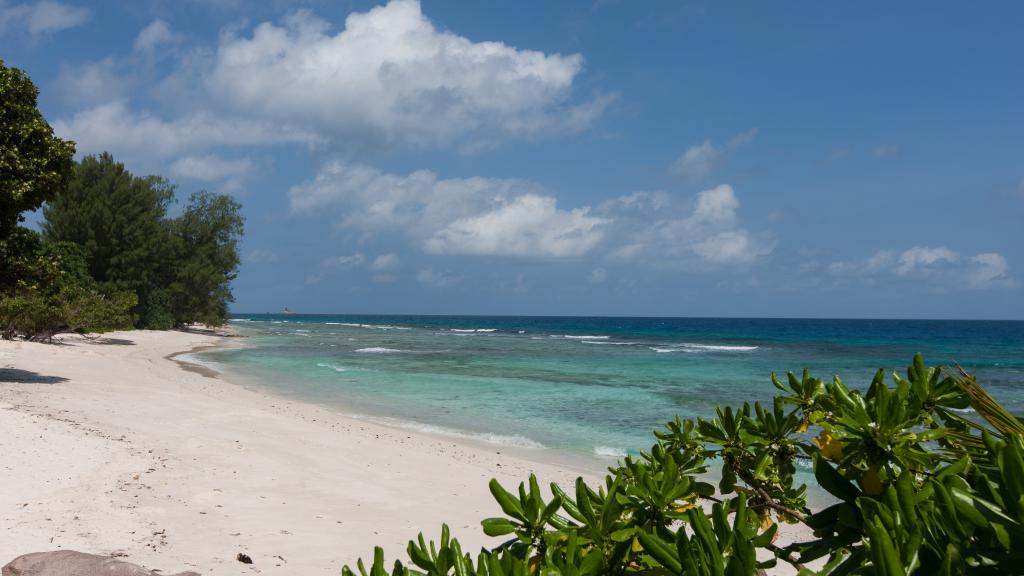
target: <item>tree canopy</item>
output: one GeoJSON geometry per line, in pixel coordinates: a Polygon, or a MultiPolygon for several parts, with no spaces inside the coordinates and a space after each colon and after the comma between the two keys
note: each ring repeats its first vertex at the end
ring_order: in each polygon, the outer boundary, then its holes
{"type": "Polygon", "coordinates": [[[243,220],[240,214],[240,204],[229,196],[201,192],[192,195],[182,215],[169,225],[176,256],[174,260],[173,281],[170,285],[170,296],[175,324],[195,322],[210,324],[221,324],[227,316],[229,303],[233,300],[229,284],[236,276],[240,262],[237,245],[243,230],[243,220]]]}
{"type": "Polygon", "coordinates": [[[219,324],[225,322],[232,297],[229,284],[236,276],[239,260],[237,243],[244,229],[240,203],[228,196],[204,192],[193,194],[178,218],[167,217],[174,198],[175,187],[158,176],[136,177],[108,153],[97,156],[88,156],[78,163],[67,190],[44,207],[43,237],[51,241],[72,242],[82,247],[89,272],[106,293],[127,290],[137,294],[136,325],[142,328],[164,329],[193,322],[219,324]]]}
{"type": "Polygon", "coordinates": [[[170,255],[169,232],[164,220],[175,189],[160,177],[135,177],[108,153],[98,156],[87,156],[78,163],[65,191],[50,201],[43,210],[45,219],[42,225],[44,237],[51,241],[72,242],[81,247],[90,274],[105,291],[130,290],[137,294],[141,302],[145,303],[150,291],[163,283],[168,273],[166,269],[170,255]]]}
{"type": "Polygon", "coordinates": [[[54,198],[65,186],[72,173],[75,143],[54,137],[52,129],[38,109],[37,104],[38,91],[28,76],[20,69],[6,67],[0,59],[0,153],[0,242],[6,240],[22,220],[24,212],[37,209],[45,202],[54,198]]]}

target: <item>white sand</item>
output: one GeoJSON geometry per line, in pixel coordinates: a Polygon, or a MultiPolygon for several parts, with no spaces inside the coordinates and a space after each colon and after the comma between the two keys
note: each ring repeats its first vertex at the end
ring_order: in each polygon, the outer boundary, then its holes
{"type": "MultiPolygon", "coordinates": [[[[289,400],[185,369],[165,356],[229,339],[204,334],[136,331],[108,335],[112,345],[67,336],[60,345],[0,341],[0,565],[23,553],[61,549],[125,556],[127,560],[169,573],[189,569],[212,574],[338,574],[342,565],[372,556],[373,545],[383,545],[389,561],[405,557],[405,544],[420,531],[436,540],[445,521],[467,550],[494,543],[480,532],[479,519],[502,514],[486,488],[492,476],[511,488],[535,472],[543,484],[553,480],[568,488],[581,471],[542,462],[542,455],[514,454],[502,447],[472,444],[355,419],[319,406],[289,400]],[[239,551],[254,558],[252,566],[235,561],[239,551]]],[[[597,465],[581,472],[590,482],[598,477],[597,465]]]]}

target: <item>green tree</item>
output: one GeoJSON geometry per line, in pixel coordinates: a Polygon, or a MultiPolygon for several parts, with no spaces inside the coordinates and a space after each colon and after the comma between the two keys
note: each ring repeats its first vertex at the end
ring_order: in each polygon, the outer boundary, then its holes
{"type": "MultiPolygon", "coordinates": [[[[73,169],[74,143],[57,138],[37,107],[38,90],[22,70],[5,66],[0,59],[0,243],[5,244],[24,217],[23,212],[37,209],[45,202],[52,199],[64,189],[73,169]]],[[[13,249],[0,245],[0,257],[13,257],[13,249]]]]}
{"type": "Polygon", "coordinates": [[[192,322],[219,325],[227,320],[228,306],[233,299],[229,283],[236,277],[239,264],[238,242],[243,232],[244,220],[240,213],[241,205],[231,197],[203,191],[192,195],[182,215],[170,223],[176,254],[173,273],[174,279],[169,292],[175,323],[179,325],[192,322]]]}
{"type": "Polygon", "coordinates": [[[173,251],[166,215],[174,196],[174,187],[158,176],[140,177],[134,176],[108,153],[86,157],[77,165],[67,190],[50,201],[44,209],[43,233],[47,240],[57,242],[73,242],[82,248],[90,275],[95,279],[103,292],[110,294],[129,290],[138,296],[135,312],[141,321],[140,326],[166,328],[170,326],[149,326],[167,314],[155,309],[166,300],[159,293],[172,281],[173,251]]]}

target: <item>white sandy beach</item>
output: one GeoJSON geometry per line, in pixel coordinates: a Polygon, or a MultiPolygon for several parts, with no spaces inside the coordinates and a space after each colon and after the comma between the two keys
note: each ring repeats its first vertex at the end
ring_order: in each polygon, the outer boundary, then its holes
{"type": "MultiPolygon", "coordinates": [[[[383,545],[389,560],[403,558],[406,542],[421,531],[434,540],[446,521],[468,550],[491,542],[480,530],[479,519],[501,515],[486,486],[492,476],[511,487],[535,472],[541,480],[570,485],[582,471],[552,465],[494,446],[474,445],[352,418],[323,407],[285,399],[194,370],[186,370],[166,356],[226,340],[209,334],[136,331],[110,334],[103,344],[68,335],[60,345],[0,341],[0,565],[27,552],[63,549],[124,556],[129,561],[170,573],[188,569],[214,574],[338,574],[342,565],[372,555],[373,545],[383,545]],[[255,561],[246,566],[235,559],[241,551],[255,561]]],[[[596,467],[584,476],[593,481],[600,471],[596,467]]]]}

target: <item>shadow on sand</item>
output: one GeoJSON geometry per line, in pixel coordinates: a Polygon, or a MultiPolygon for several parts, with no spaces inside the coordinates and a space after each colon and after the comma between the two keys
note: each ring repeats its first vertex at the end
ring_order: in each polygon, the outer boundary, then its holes
{"type": "Polygon", "coordinates": [[[21,383],[44,384],[54,384],[68,381],[67,378],[56,376],[48,376],[25,370],[14,368],[0,368],[0,383],[21,383]]]}

